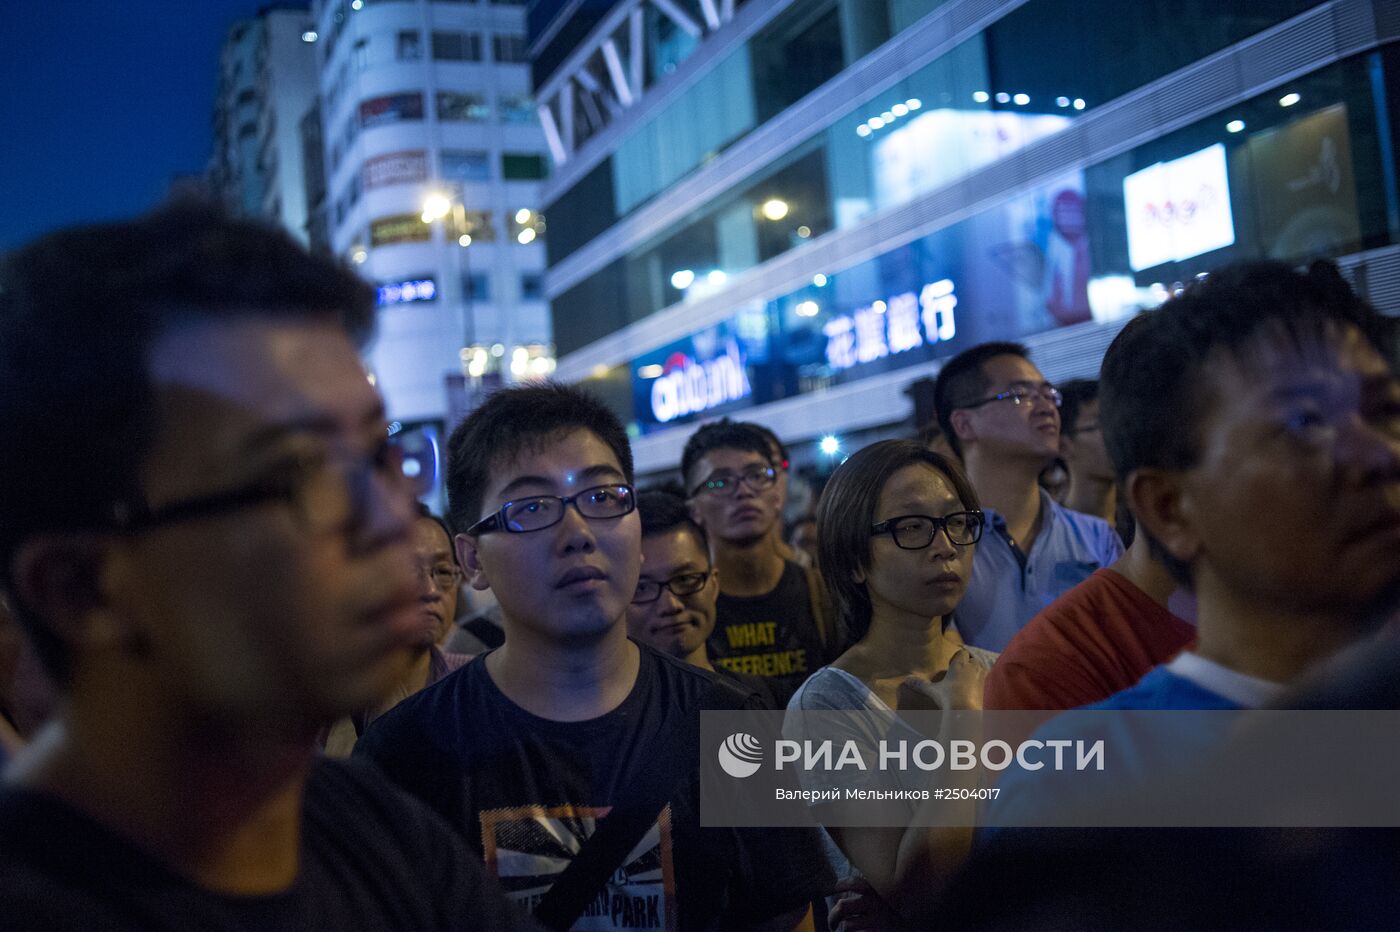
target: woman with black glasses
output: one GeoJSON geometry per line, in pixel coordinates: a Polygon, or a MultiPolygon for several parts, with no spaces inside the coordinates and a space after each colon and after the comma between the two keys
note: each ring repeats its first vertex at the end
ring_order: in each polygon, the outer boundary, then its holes
{"type": "MultiPolygon", "coordinates": [[[[975,492],[958,465],[912,441],[889,440],[859,450],[836,470],[823,491],[817,512],[819,565],[825,582],[849,630],[853,646],[806,681],[789,703],[785,737],[812,740],[833,738],[804,713],[849,710],[859,713],[844,718],[838,741],[855,740],[872,760],[881,740],[907,735],[912,743],[922,737],[899,719],[900,711],[981,709],[983,678],[996,655],[964,644],[950,618],[967,586],[984,521],[975,492]]],[[[838,902],[833,920],[874,908],[891,910],[906,919],[918,919],[938,886],[934,875],[955,864],[966,850],[971,830],[908,827],[849,828],[828,827],[828,856],[838,877],[857,877],[852,886],[867,895],[838,902]]],[[[929,785],[922,770],[869,772],[855,776],[872,787],[912,789],[929,785]]],[[[826,774],[812,774],[813,789],[851,788],[851,773],[843,772],[828,786],[826,774]]],[[[908,802],[911,819],[919,803],[908,802]]]]}

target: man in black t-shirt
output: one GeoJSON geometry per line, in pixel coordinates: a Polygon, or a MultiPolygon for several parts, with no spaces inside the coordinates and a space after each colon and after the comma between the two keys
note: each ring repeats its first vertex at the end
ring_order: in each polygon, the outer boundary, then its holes
{"type": "Polygon", "coordinates": [[[807,677],[841,653],[823,590],[814,571],[784,558],[779,551],[781,516],[777,491],[778,467],[770,460],[771,445],[765,433],[749,423],[722,421],[704,426],[689,438],[683,453],[681,469],[689,494],[692,514],[708,535],[712,560],[719,572],[720,586],[716,627],[709,641],[710,654],[716,664],[736,672],[767,678],[779,702],[784,704],[807,677]]]}
{"type": "Polygon", "coordinates": [[[712,665],[706,643],[715,626],[720,583],[718,572],[711,564],[705,531],[692,519],[682,496],[665,489],[640,492],[637,508],[642,524],[642,576],[626,616],[630,637],[661,652],[733,681],[742,691],[757,693],[767,708],[778,708],[766,679],[712,665]]]}
{"type": "Polygon", "coordinates": [[[0,310],[0,420],[25,441],[0,446],[0,564],[6,596],[64,698],[53,719],[9,769],[0,796],[0,925],[8,929],[397,930],[519,929],[529,924],[440,818],[366,769],[318,759],[315,737],[329,722],[372,704],[406,673],[421,627],[410,541],[412,496],[389,438],[382,402],[367,381],[351,334],[364,335],[374,316],[373,290],[333,262],[311,257],[286,234],[184,206],[132,222],[58,233],[10,256],[0,310]]]}
{"type": "Polygon", "coordinates": [[[639,645],[626,637],[625,613],[640,576],[640,524],[635,510],[630,447],[622,425],[606,407],[576,389],[550,385],[500,390],[456,429],[449,442],[448,491],[458,553],[473,587],[495,590],[505,622],[506,643],[403,703],[371,726],[357,746],[395,781],[431,804],[467,835],[509,894],[557,927],[597,929],[794,929],[810,922],[808,904],[831,886],[815,834],[805,831],[701,828],[698,810],[698,747],[693,736],[700,709],[755,708],[755,699],[701,670],[639,645]],[[583,895],[573,916],[554,912],[600,829],[613,817],[638,825],[638,837],[592,885],[572,884],[583,895]],[[636,813],[653,786],[660,790],[655,808],[636,813]]]}

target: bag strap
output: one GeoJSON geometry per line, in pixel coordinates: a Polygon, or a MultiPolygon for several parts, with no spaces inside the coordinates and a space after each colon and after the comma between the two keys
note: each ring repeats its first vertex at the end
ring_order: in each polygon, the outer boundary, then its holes
{"type": "Polygon", "coordinates": [[[540,901],[534,911],[534,919],[547,928],[563,932],[570,929],[628,855],[649,831],[686,776],[698,771],[700,710],[711,706],[718,693],[717,684],[712,682],[700,702],[678,727],[665,734],[656,746],[648,750],[648,759],[618,797],[623,801],[611,808],[540,901]]]}

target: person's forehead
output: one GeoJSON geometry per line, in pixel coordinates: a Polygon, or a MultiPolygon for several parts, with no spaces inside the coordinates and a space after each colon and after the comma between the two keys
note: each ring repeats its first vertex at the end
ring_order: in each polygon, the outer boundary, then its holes
{"type": "Polygon", "coordinates": [[[708,559],[695,533],[685,526],[678,526],[659,533],[642,537],[643,574],[652,577],[664,569],[688,563],[705,566],[708,559]]]}
{"type": "Polygon", "coordinates": [[[623,479],[622,469],[616,453],[594,432],[586,428],[577,428],[531,438],[512,455],[495,457],[489,466],[487,488],[494,495],[523,479],[532,478],[543,480],[540,484],[561,487],[577,487],[581,484],[600,484],[623,479]]]}
{"type": "Polygon", "coordinates": [[[881,489],[879,503],[882,508],[928,502],[936,504],[954,504],[958,502],[958,496],[951,482],[939,471],[927,464],[911,464],[896,471],[881,489]]]}
{"type": "Polygon", "coordinates": [[[151,378],[159,390],[176,388],[197,391],[264,414],[273,419],[299,418],[311,413],[331,414],[355,423],[380,403],[349,337],[341,327],[331,320],[279,320],[258,315],[227,320],[204,320],[173,326],[153,343],[149,361],[151,378]]]}
{"type": "Polygon", "coordinates": [[[766,454],[752,450],[725,447],[709,451],[702,457],[702,466],[706,466],[712,471],[727,470],[731,471],[746,468],[753,465],[764,466],[771,465],[766,454]]]}
{"type": "Polygon", "coordinates": [[[421,553],[451,552],[451,542],[443,528],[433,519],[421,516],[415,520],[414,531],[414,548],[421,553]]]}
{"type": "Polygon", "coordinates": [[[1022,382],[1037,384],[1044,382],[1045,378],[1037,367],[1026,358],[1011,354],[1005,354],[992,357],[982,365],[982,375],[993,386],[1022,382]]]}
{"type": "Polygon", "coordinates": [[[146,468],[149,478],[164,474],[174,488],[198,488],[218,477],[228,478],[246,471],[259,449],[275,449],[284,437],[308,433],[336,441],[359,443],[372,432],[384,430],[382,401],[369,383],[355,348],[343,330],[332,321],[285,321],[256,317],[222,321],[202,321],[173,327],[153,342],[148,362],[160,425],[146,468]]]}
{"type": "Polygon", "coordinates": [[[1319,385],[1354,385],[1358,382],[1392,382],[1396,376],[1378,350],[1354,327],[1346,325],[1333,328],[1323,336],[1292,339],[1278,333],[1264,331],[1236,351],[1220,350],[1212,354],[1207,367],[1207,385],[1214,389],[1214,404],[1246,408],[1272,398],[1280,391],[1296,386],[1319,385]]]}

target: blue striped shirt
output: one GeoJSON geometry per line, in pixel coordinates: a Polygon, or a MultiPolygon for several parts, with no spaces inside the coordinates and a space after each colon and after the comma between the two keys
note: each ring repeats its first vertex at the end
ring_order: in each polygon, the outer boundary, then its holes
{"type": "Polygon", "coordinates": [[[988,523],[976,548],[972,576],[966,593],[953,615],[966,643],[992,651],[1002,652],[1010,640],[1031,618],[1065,592],[1089,577],[1093,572],[1116,561],[1123,551],[1121,540],[1105,520],[1062,507],[1041,490],[1042,525],[1027,555],[1010,538],[1004,517],[992,508],[984,508],[988,523]]]}

